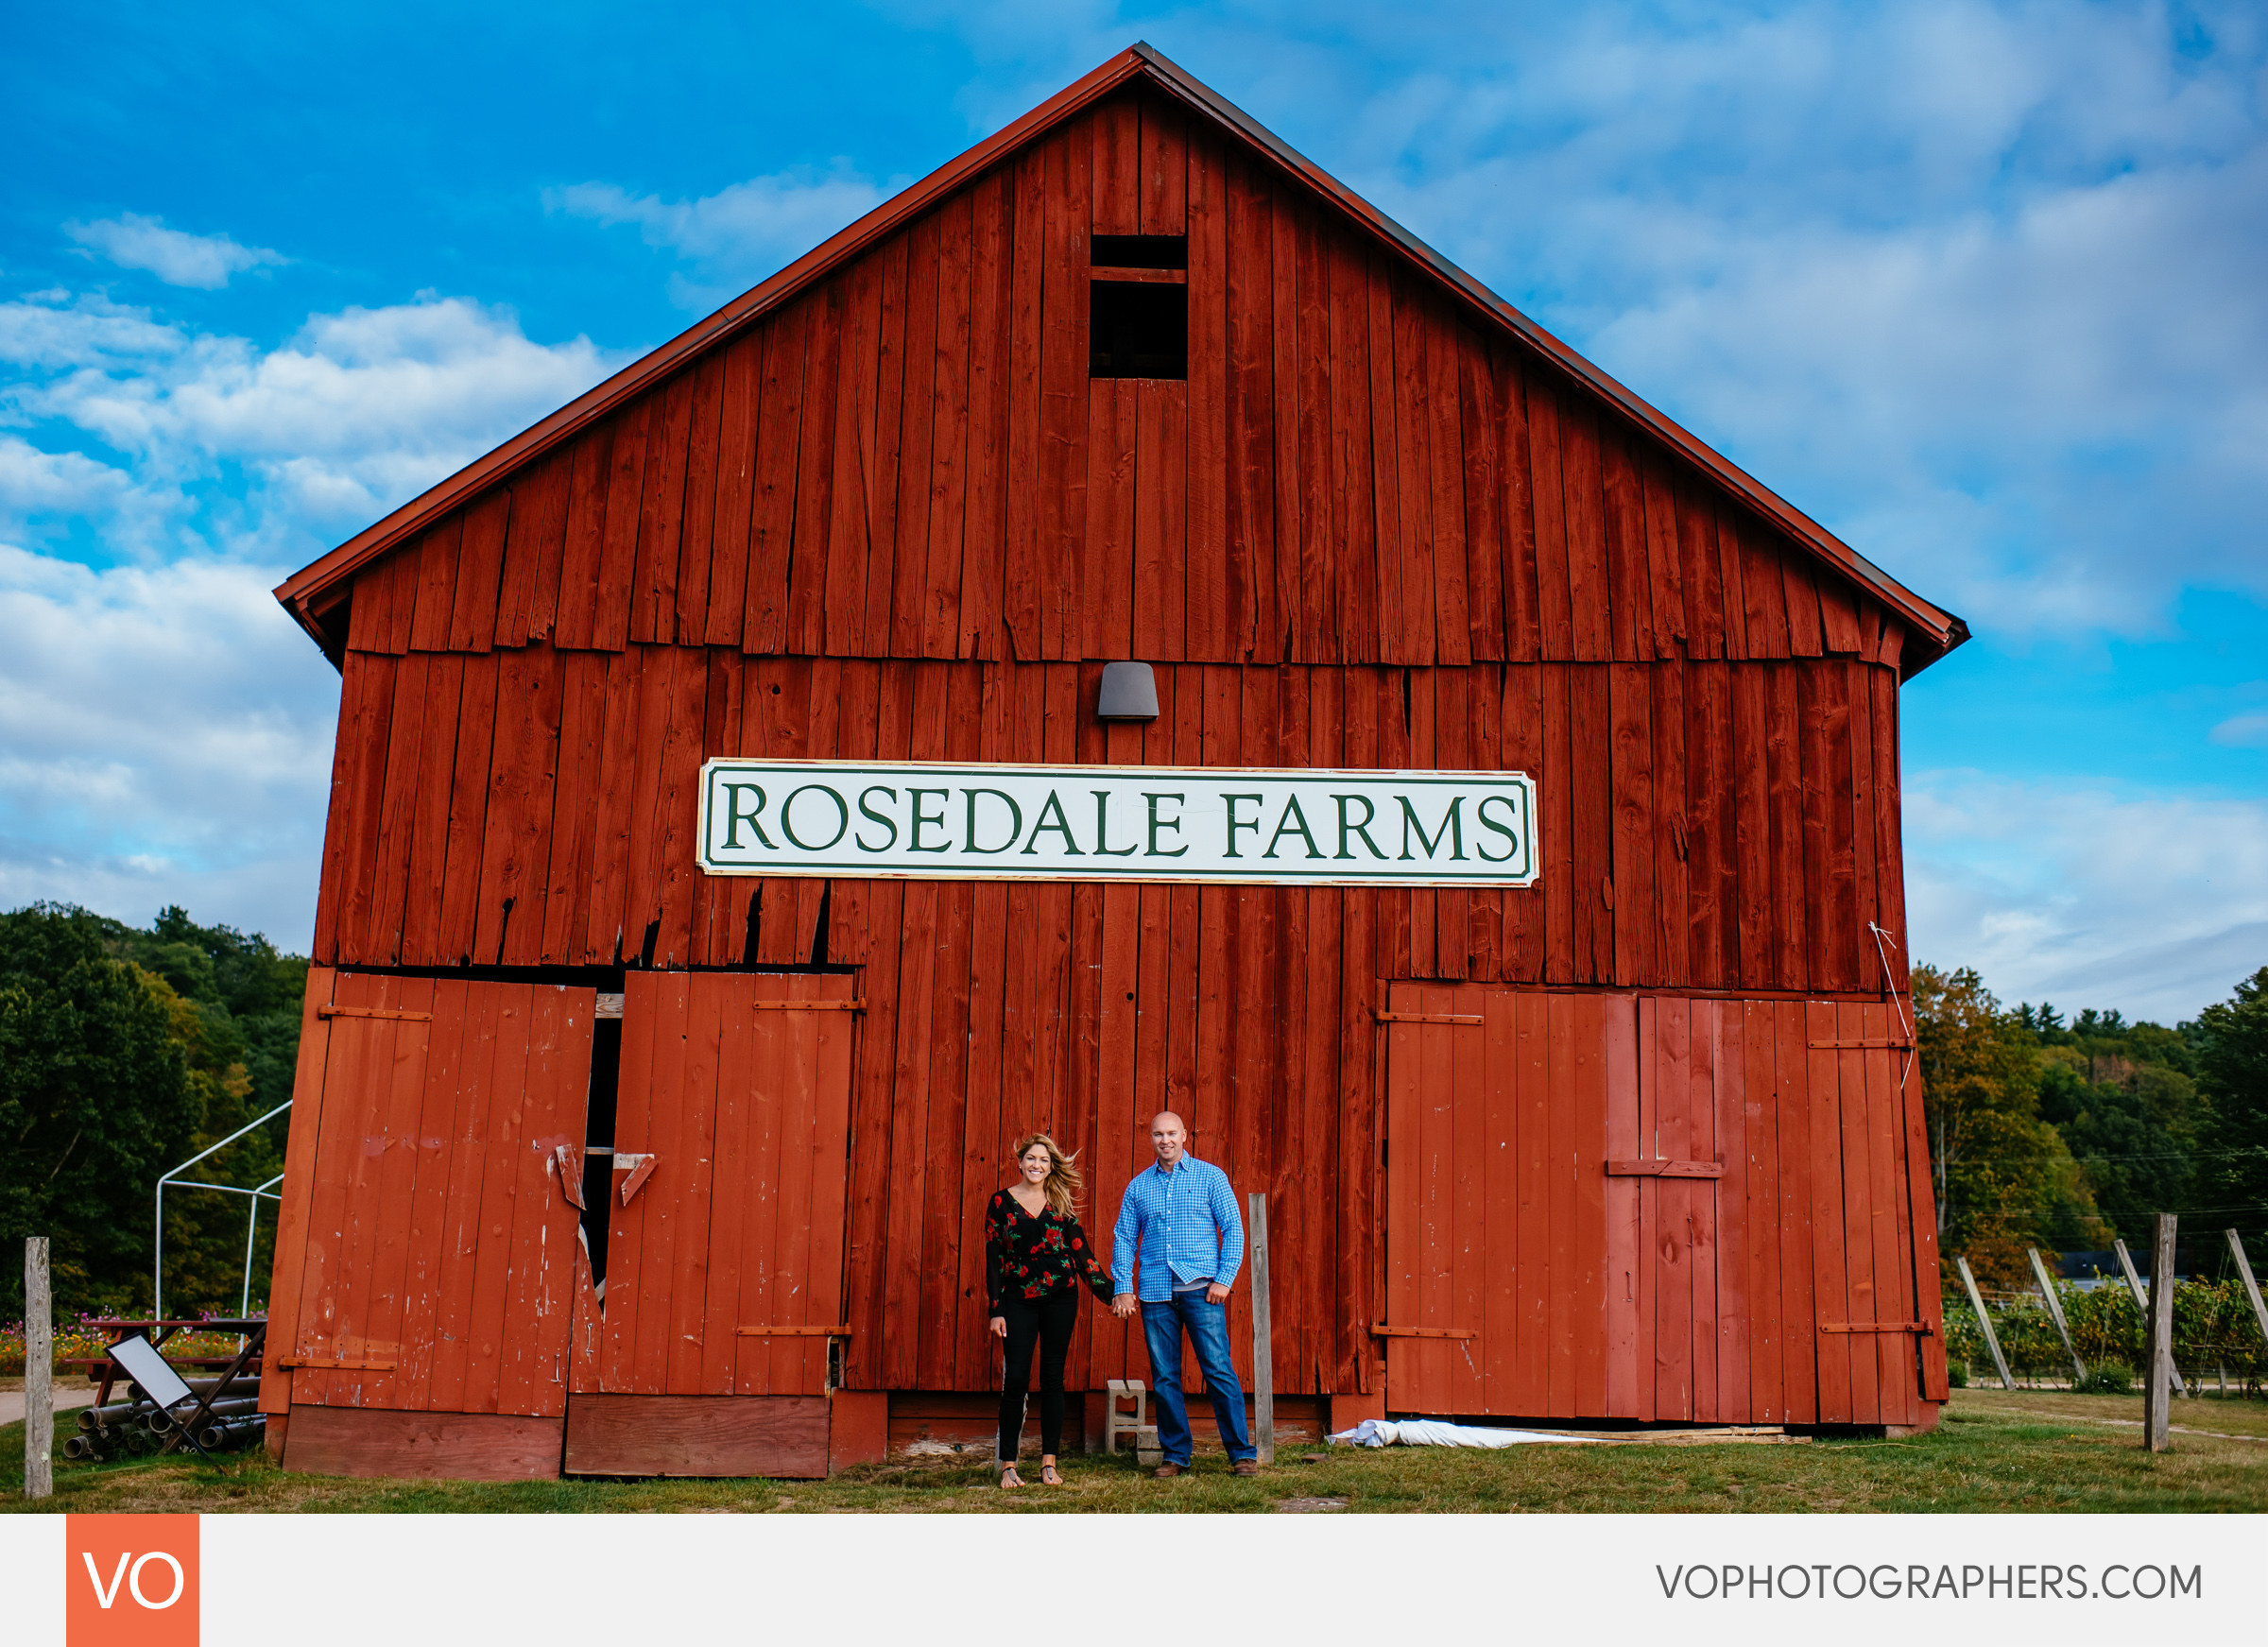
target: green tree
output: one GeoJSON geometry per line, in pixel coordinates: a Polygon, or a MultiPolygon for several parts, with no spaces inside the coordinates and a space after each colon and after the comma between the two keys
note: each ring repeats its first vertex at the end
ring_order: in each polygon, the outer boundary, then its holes
{"type": "MultiPolygon", "coordinates": [[[[0,917],[0,1135],[12,1148],[0,1152],[0,1237],[43,1232],[55,1236],[58,1303],[92,1312],[147,1308],[155,1177],[290,1097],[307,961],[227,927],[201,927],[171,906],[146,931],[73,907],[40,905],[0,917]]],[[[247,1197],[206,1191],[169,1192],[165,1240],[167,1312],[237,1309],[244,1276],[247,1197]]],[[[280,1172],[287,1115],[248,1137],[189,1175],[250,1187],[280,1172]]],[[[267,1203],[253,1265],[257,1303],[272,1248],[274,1203],[267,1203]]],[[[20,1274],[0,1266],[0,1311],[21,1301],[20,1274]]]]}
{"type": "Polygon", "coordinates": [[[2230,1000],[2205,1008],[2192,1027],[2200,1089],[2209,1107],[2203,1128],[2200,1199],[2215,1210],[2218,1227],[2236,1227],[2253,1245],[2256,1272],[2261,1265],[2259,1236],[2268,1229],[2268,967],[2237,985],[2230,1000]]]}
{"type": "MultiPolygon", "coordinates": [[[[0,1240],[43,1233],[53,1236],[57,1298],[86,1308],[115,1308],[147,1296],[146,1266],[151,1244],[151,1189],[157,1175],[183,1157],[204,1120],[205,1087],[191,1080],[175,991],[152,974],[108,952],[100,923],[79,911],[37,906],[0,917],[0,1240]]],[[[0,1264],[0,1313],[21,1314],[20,1267],[0,1264]]]]}
{"type": "Polygon", "coordinates": [[[196,1004],[212,1028],[218,1049],[246,1067],[250,1112],[262,1114],[291,1096],[308,962],[305,957],[281,954],[264,935],[246,935],[228,926],[199,926],[180,906],[167,906],[146,933],[112,922],[114,952],[165,979],[180,996],[196,1004]]]}
{"type": "Polygon", "coordinates": [[[2039,1115],[2039,1029],[2025,1012],[2004,1012],[1972,968],[1948,972],[1927,965],[1915,968],[1912,983],[1919,1072],[1923,1082],[1942,1250],[1949,1256],[1967,1255],[1979,1274],[2002,1285],[2020,1285],[2028,1278],[2025,1246],[2099,1245],[2108,1241],[2083,1176],[2058,1132],[2039,1115]]]}
{"type": "Polygon", "coordinates": [[[2041,1055],[2040,1112],[2055,1127],[2079,1165],[2102,1217],[2131,1244],[2148,1240],[2156,1212],[2182,1210],[2193,1204],[2203,1105],[2192,1078],[2156,1056],[2164,1049],[2140,1033],[2147,1029],[2187,1050],[2170,1032],[2144,1024],[2116,1050],[2082,1042],[2045,1048],[2041,1055]]]}

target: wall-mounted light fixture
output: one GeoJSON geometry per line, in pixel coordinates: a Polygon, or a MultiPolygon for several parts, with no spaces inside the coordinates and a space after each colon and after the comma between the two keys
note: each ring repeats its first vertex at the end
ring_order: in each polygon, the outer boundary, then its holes
{"type": "Polygon", "coordinates": [[[1121,661],[1107,663],[1101,679],[1097,709],[1098,718],[1105,721],[1143,721],[1156,719],[1160,712],[1151,665],[1142,662],[1121,661]]]}

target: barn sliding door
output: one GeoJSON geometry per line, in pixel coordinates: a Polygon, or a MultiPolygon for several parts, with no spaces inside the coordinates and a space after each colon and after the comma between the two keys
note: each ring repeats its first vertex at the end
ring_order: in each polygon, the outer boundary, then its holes
{"type": "Polygon", "coordinates": [[[1894,1011],[1878,1004],[1549,994],[1464,986],[1394,986],[1388,1017],[1383,1337],[1392,1410],[1704,1423],[1911,1424],[1946,1393],[1933,1218],[1918,1102],[1894,1011]]]}
{"type": "Polygon", "coordinates": [[[1926,1392],[1944,1398],[1933,1220],[1917,1101],[1893,1008],[1875,1003],[1695,1000],[1663,996],[1640,1001],[1640,1131],[1647,1158],[1639,1162],[1641,1266],[1641,1355],[1650,1377],[1651,1418],[1702,1422],[1914,1424],[1926,1392]]]}
{"type": "Polygon", "coordinates": [[[1395,985],[1390,991],[1384,1204],[1384,1319],[1374,1326],[1384,1344],[1389,1408],[1439,1415],[1636,1415],[1636,1180],[1606,1175],[1609,1156],[1635,1154],[1635,1110],[1621,1114],[1608,1093],[1635,1086],[1635,1004],[1630,997],[1519,992],[1468,986],[1395,985]]]}
{"type": "Polygon", "coordinates": [[[821,1396],[828,1387],[830,1335],[842,1332],[849,1110],[854,1018],[847,975],[633,972],[627,980],[614,1148],[616,1152],[594,1390],[653,1396],[821,1396]]]}
{"type": "Polygon", "coordinates": [[[1738,1041],[1741,1004],[1646,996],[1638,1003],[1638,1082],[1614,1097],[1618,1106],[1636,1109],[1624,1130],[1636,1145],[1626,1158],[1608,1160],[1607,1174],[1628,1179],[1636,1197],[1637,1375],[1639,1418],[1708,1423],[1749,1420],[1744,1217],[1746,1147],[1738,1041]],[[1727,1021],[1735,1039],[1727,1045],[1727,1021]]]}
{"type": "Polygon", "coordinates": [[[288,1374],[263,1383],[264,1406],[557,1416],[564,1412],[577,1230],[576,1210],[558,1187],[556,1150],[583,1141],[595,998],[591,988],[402,978],[317,969],[313,975],[271,1293],[269,1365],[288,1374]]]}

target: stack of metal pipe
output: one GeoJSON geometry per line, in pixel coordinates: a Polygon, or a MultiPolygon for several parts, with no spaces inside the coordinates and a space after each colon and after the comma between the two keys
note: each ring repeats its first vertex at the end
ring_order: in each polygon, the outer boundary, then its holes
{"type": "MultiPolygon", "coordinates": [[[[77,1410],[78,1433],[65,1437],[61,1450],[64,1458],[98,1462],[156,1453],[196,1409],[185,1405],[175,1414],[162,1410],[137,1384],[124,1383],[125,1401],[77,1410]]],[[[192,1379],[185,1381],[196,1395],[215,1397],[201,1420],[195,1439],[207,1451],[228,1450],[259,1444],[265,1439],[265,1417],[256,1410],[260,1380],[256,1375],[230,1380],[223,1389],[218,1379],[192,1379]]]]}

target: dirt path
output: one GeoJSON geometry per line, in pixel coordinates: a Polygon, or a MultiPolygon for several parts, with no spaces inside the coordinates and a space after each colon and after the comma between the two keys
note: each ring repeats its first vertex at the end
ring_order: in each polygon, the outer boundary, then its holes
{"type": "MultiPolygon", "coordinates": [[[[55,1388],[53,1398],[54,1409],[59,1413],[91,1405],[96,1393],[94,1386],[76,1384],[55,1388]]],[[[10,1390],[0,1391],[0,1426],[20,1421],[25,1417],[25,1396],[21,1387],[10,1390]]]]}
{"type": "MultiPolygon", "coordinates": [[[[2143,1420],[2076,1415],[2025,1408],[2002,1407],[1995,1405],[1992,1412],[2038,1418],[2057,1423],[2070,1422],[2118,1427],[2141,1428],[2143,1420]]],[[[2268,1436],[2209,1431],[2178,1424],[2170,1424],[2171,1433],[2268,1444],[2268,1436]]]]}

